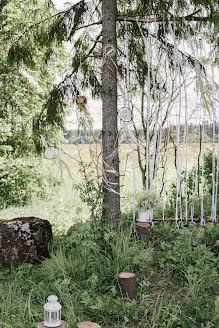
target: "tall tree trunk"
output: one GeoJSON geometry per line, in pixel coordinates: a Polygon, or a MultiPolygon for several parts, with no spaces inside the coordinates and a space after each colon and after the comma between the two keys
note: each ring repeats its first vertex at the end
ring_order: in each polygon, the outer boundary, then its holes
{"type": "Polygon", "coordinates": [[[102,26],[103,58],[102,81],[102,137],[103,159],[103,166],[105,173],[103,182],[104,200],[103,219],[111,219],[117,228],[120,215],[120,187],[118,141],[117,107],[117,78],[116,55],[116,24],[117,4],[117,0],[102,0],[102,26]]]}

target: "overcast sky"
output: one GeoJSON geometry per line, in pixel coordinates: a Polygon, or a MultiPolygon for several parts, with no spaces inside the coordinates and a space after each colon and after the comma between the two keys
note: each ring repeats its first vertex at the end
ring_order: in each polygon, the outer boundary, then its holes
{"type": "Polygon", "coordinates": [[[54,4],[55,4],[57,9],[59,10],[64,8],[65,4],[65,3],[69,2],[67,3],[76,3],[80,0],[52,0],[54,4]]]}

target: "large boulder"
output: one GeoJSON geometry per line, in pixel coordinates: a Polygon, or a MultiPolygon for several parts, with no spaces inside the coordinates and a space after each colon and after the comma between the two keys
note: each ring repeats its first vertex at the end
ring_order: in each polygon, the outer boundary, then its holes
{"type": "Polygon", "coordinates": [[[49,257],[48,245],[52,238],[52,229],[50,224],[48,221],[33,217],[25,217],[21,218],[17,218],[12,220],[0,220],[0,262],[7,264],[12,262],[17,265],[24,263],[38,263],[44,258],[49,257]]]}

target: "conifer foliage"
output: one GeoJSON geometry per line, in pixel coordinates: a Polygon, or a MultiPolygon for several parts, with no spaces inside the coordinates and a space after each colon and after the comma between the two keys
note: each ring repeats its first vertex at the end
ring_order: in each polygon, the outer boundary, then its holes
{"type": "MultiPolygon", "coordinates": [[[[69,3],[64,10],[57,12],[45,11],[45,8],[37,8],[29,14],[31,19],[20,34],[15,37],[8,52],[8,61],[12,67],[17,67],[22,63],[31,68],[35,67],[39,60],[46,63],[53,59],[54,53],[63,42],[69,42],[72,47],[70,65],[64,69],[63,78],[49,93],[44,106],[35,123],[34,127],[39,133],[48,124],[56,126],[62,125],[66,106],[74,102],[77,95],[85,94],[89,89],[94,97],[102,97],[102,69],[104,52],[102,48],[102,22],[104,25],[102,14],[102,7],[107,1],[96,0],[90,1],[82,0],[73,4],[69,3]],[[44,52],[41,56],[37,56],[39,49],[44,52]]],[[[142,37],[147,37],[149,32],[153,35],[144,24],[149,18],[158,23],[166,21],[174,22],[175,35],[180,38],[194,33],[194,29],[198,29],[200,36],[210,40],[215,38],[218,28],[218,4],[216,0],[193,0],[189,1],[185,0],[169,1],[165,0],[157,1],[145,0],[137,1],[135,6],[131,0],[115,1],[115,10],[117,54],[115,58],[118,74],[112,83],[125,78],[124,41],[125,25],[123,20],[127,20],[127,31],[130,42],[129,46],[131,78],[135,85],[136,90],[146,82],[147,62],[145,55],[145,48],[142,37]],[[140,32],[137,23],[142,24],[142,32],[140,32]]],[[[158,47],[167,53],[170,65],[173,65],[173,45],[167,36],[171,33],[171,24],[166,24],[166,31],[160,23],[157,38],[159,42],[158,47]]],[[[180,53],[187,65],[194,66],[195,58],[184,53],[180,53]]],[[[109,127],[109,132],[113,134],[114,141],[117,136],[117,128],[109,127]]],[[[11,0],[4,0],[0,7],[1,12],[4,5],[11,0]]],[[[104,143],[104,130],[103,132],[103,147],[108,147],[108,143],[104,143]]],[[[49,1],[45,4],[50,8],[53,2],[49,1]]],[[[155,82],[159,89],[159,78],[155,82]]],[[[113,207],[113,201],[108,205],[113,207]]],[[[38,2],[32,0],[32,4],[38,2]]],[[[113,113],[107,112],[109,116],[113,113]]],[[[153,92],[151,87],[152,97],[153,92]]]]}
{"type": "MultiPolygon", "coordinates": [[[[52,10],[47,10],[41,6],[39,1],[26,1],[24,4],[21,0],[1,2],[0,23],[1,36],[0,37],[0,86],[1,90],[0,101],[0,156],[11,155],[18,157],[24,154],[29,154],[41,150],[39,133],[35,128],[37,121],[43,116],[45,103],[53,84],[54,75],[51,71],[51,61],[46,63],[45,59],[48,49],[45,47],[37,48],[32,33],[30,26],[36,21],[40,19],[42,14],[52,15],[52,10]]],[[[57,133],[57,129],[53,125],[45,124],[43,133],[51,137],[57,133]]],[[[56,57],[57,49],[53,50],[53,58],[59,58],[56,57]]],[[[53,70],[57,70],[57,65],[53,66],[53,70]]]]}
{"type": "MultiPolygon", "coordinates": [[[[102,38],[101,34],[102,14],[102,1],[96,0],[92,1],[81,0],[72,5],[71,2],[64,10],[54,13],[47,11],[47,13],[38,8],[38,13],[34,12],[29,15],[36,21],[32,24],[28,24],[26,30],[20,34],[18,38],[14,39],[8,54],[8,61],[12,65],[22,62],[31,67],[35,65],[36,61],[35,53],[37,48],[46,48],[45,54],[43,59],[47,61],[53,56],[54,46],[68,40],[72,45],[71,65],[65,70],[65,75],[62,81],[51,91],[50,96],[47,102],[47,119],[52,122],[59,125],[66,99],[70,99],[75,100],[75,96],[87,89],[91,90],[93,97],[101,97],[102,38]]],[[[143,18],[154,17],[157,21],[170,20],[175,21],[176,25],[176,35],[183,36],[188,35],[188,31],[194,34],[194,26],[189,23],[197,20],[199,24],[195,27],[201,31],[202,25],[206,39],[210,36],[213,40],[213,34],[218,32],[218,5],[216,0],[190,1],[178,0],[173,2],[164,0],[160,1],[143,0],[138,2],[136,7],[133,6],[133,1],[127,0],[117,1],[117,18],[118,72],[124,77],[125,70],[124,65],[124,54],[123,50],[124,38],[124,17],[131,18],[143,18]],[[208,28],[213,25],[214,29],[206,28],[206,23],[209,23],[208,28]]],[[[134,74],[144,74],[145,57],[141,56],[144,52],[144,46],[142,41],[142,37],[135,21],[129,21],[128,30],[130,45],[130,52],[131,62],[136,63],[135,67],[134,74]],[[142,46],[141,50],[139,46],[139,41],[142,46]]],[[[167,41],[170,30],[165,31],[161,25],[158,36],[160,41],[160,46],[165,43],[165,47],[164,51],[169,51],[170,61],[173,54],[173,45],[167,41]]],[[[187,57],[188,63],[193,64],[193,57],[187,57]]],[[[52,1],[46,1],[48,6],[52,6],[52,1]]],[[[145,27],[144,32],[146,37],[148,32],[145,27]]],[[[5,0],[1,6],[10,1],[5,0]]],[[[31,3],[36,3],[36,0],[32,0],[31,3]]]]}

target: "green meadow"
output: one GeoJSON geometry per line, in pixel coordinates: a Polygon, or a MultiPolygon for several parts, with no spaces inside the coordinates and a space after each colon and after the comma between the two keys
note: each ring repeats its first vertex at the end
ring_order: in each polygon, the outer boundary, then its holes
{"type": "MultiPolygon", "coordinates": [[[[59,146],[59,153],[58,157],[63,161],[61,171],[56,162],[42,158],[42,168],[40,165],[38,169],[40,172],[44,166],[49,167],[57,178],[61,180],[61,185],[53,190],[47,191],[50,195],[49,199],[35,199],[28,205],[20,207],[11,207],[1,210],[1,217],[5,219],[27,216],[34,216],[49,220],[54,227],[54,233],[66,232],[72,224],[78,221],[85,221],[89,216],[89,211],[87,206],[82,202],[78,191],[73,188],[75,184],[79,184],[82,180],[82,176],[79,163],[81,159],[86,163],[92,162],[90,154],[92,153],[96,154],[96,147],[93,145],[70,145],[67,144],[59,146]],[[63,178],[61,176],[63,172],[63,178]]],[[[120,145],[120,163],[121,185],[121,204],[122,210],[132,210],[133,181],[133,165],[130,145],[120,145]]],[[[174,164],[174,149],[170,147],[168,157],[167,174],[167,185],[176,180],[176,172],[174,164]]],[[[188,145],[188,170],[190,170],[194,164],[196,164],[199,151],[197,143],[188,145]]],[[[143,191],[141,173],[138,164],[137,154],[135,154],[135,171],[136,177],[135,181],[136,185],[136,191],[139,192],[143,191]]],[[[213,146],[210,144],[205,144],[206,152],[213,146]]],[[[182,156],[183,166],[186,167],[186,157],[182,156]]],[[[158,172],[158,184],[161,169],[158,172]]],[[[89,168],[95,170],[94,164],[89,168]]],[[[100,149],[98,149],[97,154],[100,154],[100,149]]],[[[42,183],[41,187],[43,190],[44,186],[42,183]]],[[[100,156],[99,165],[101,160],[100,156]]]]}
{"type": "MultiPolygon", "coordinates": [[[[70,328],[75,328],[77,322],[90,320],[98,323],[104,328],[134,328],[139,327],[206,328],[219,327],[219,272],[218,247],[211,247],[219,237],[218,224],[208,224],[204,227],[192,227],[186,226],[179,230],[174,223],[156,223],[152,231],[151,240],[147,243],[137,240],[136,235],[130,233],[130,220],[123,220],[117,233],[108,224],[104,229],[104,240],[98,229],[92,230],[89,219],[89,208],[80,198],[80,193],[73,187],[83,182],[79,163],[81,159],[89,164],[93,145],[61,145],[58,158],[62,160],[62,168],[52,161],[43,158],[38,168],[41,172],[48,167],[60,182],[55,187],[47,190],[47,197],[41,199],[35,196],[30,203],[24,206],[10,206],[1,210],[1,218],[6,219],[27,216],[35,216],[49,221],[52,225],[54,237],[50,249],[51,257],[38,265],[26,264],[8,267],[0,266],[0,328],[35,328],[38,322],[43,321],[43,306],[48,296],[52,294],[57,295],[63,307],[62,318],[68,323],[70,328]],[[131,300],[121,297],[117,277],[119,272],[124,271],[135,272],[137,281],[137,300],[131,300]],[[72,225],[71,233],[66,233],[72,225]]],[[[122,145],[120,151],[121,175],[122,214],[123,218],[130,218],[132,206],[132,160],[129,145],[122,145]]],[[[170,148],[168,167],[168,183],[175,178],[174,153],[170,148]]],[[[198,156],[197,146],[193,144],[188,147],[189,169],[198,156]]],[[[142,191],[141,177],[136,158],[136,189],[142,191]]],[[[92,164],[90,170],[95,168],[92,164]]],[[[46,187],[42,183],[41,188],[46,187]]]]}
{"type": "MultiPolygon", "coordinates": [[[[89,214],[89,209],[86,204],[81,201],[79,192],[73,187],[82,181],[83,177],[80,171],[80,161],[87,163],[92,163],[91,154],[100,154],[100,149],[96,150],[96,146],[92,145],[71,145],[65,144],[59,146],[58,158],[62,159],[61,170],[58,164],[58,159],[56,162],[43,158],[42,165],[37,168],[40,172],[44,167],[49,167],[55,176],[61,181],[61,185],[53,190],[48,190],[49,199],[41,199],[37,198],[33,199],[31,203],[25,206],[20,207],[9,207],[1,210],[1,217],[5,219],[9,219],[17,217],[30,216],[34,216],[49,220],[54,228],[54,233],[59,234],[67,231],[75,222],[88,220],[89,214]]],[[[121,185],[121,204],[122,212],[130,212],[132,208],[133,182],[133,165],[130,145],[120,145],[120,163],[121,185]]],[[[167,176],[167,189],[171,182],[176,181],[176,172],[174,164],[174,149],[170,147],[168,155],[167,176]]],[[[199,151],[198,144],[190,144],[188,147],[188,171],[191,170],[193,165],[196,164],[199,151]]],[[[135,154],[135,172],[136,176],[135,183],[137,192],[143,191],[141,173],[138,164],[137,154],[135,154]]],[[[183,162],[182,167],[186,167],[186,159],[185,155],[181,157],[181,152],[179,157],[183,162]]],[[[161,169],[158,169],[157,177],[157,183],[160,184],[161,169]]],[[[212,148],[212,144],[205,144],[205,148],[206,152],[212,148]]],[[[95,166],[93,163],[88,170],[95,170],[95,166]]],[[[98,162],[101,166],[101,155],[98,162]]],[[[45,189],[43,183],[40,188],[45,189]]]]}

